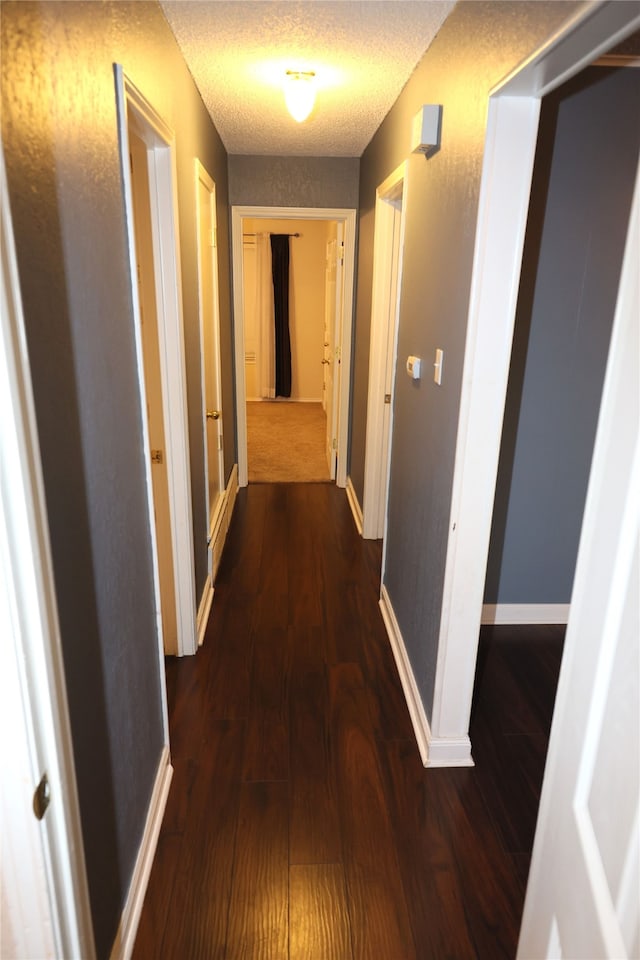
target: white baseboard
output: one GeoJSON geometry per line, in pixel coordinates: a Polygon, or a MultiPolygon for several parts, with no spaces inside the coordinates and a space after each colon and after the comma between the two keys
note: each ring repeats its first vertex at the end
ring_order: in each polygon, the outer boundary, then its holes
{"type": "Polygon", "coordinates": [[[236,500],[238,489],[238,465],[234,464],[225,490],[222,498],[222,502],[210,534],[209,551],[209,576],[211,581],[213,598],[214,585],[236,500]]]}
{"type": "Polygon", "coordinates": [[[383,584],[379,603],[405,696],[422,762],[425,767],[447,767],[474,766],[471,756],[471,744],[468,736],[442,738],[433,736],[401,633],[386,587],[383,584]]]}
{"type": "Polygon", "coordinates": [[[346,490],[347,497],[358,533],[362,536],[363,528],[363,513],[350,477],[347,477],[346,490]]]}
{"type": "Polygon", "coordinates": [[[202,595],[197,614],[197,625],[198,647],[202,646],[203,642],[214,593],[211,576],[207,575],[202,595]]]}
{"type": "Polygon", "coordinates": [[[227,498],[226,510],[227,518],[227,531],[229,526],[235,505],[235,503],[239,488],[238,479],[238,466],[236,462],[231,471],[228,483],[226,488],[227,498]]]}
{"type": "Polygon", "coordinates": [[[173,773],[168,746],[164,746],[162,753],[147,814],[145,827],[135,864],[125,904],[122,912],[119,926],[110,956],[110,960],[129,960],[132,954],[143,904],[152,867],[173,773]]]}
{"type": "Polygon", "coordinates": [[[482,616],[481,623],[487,625],[514,624],[567,624],[570,607],[570,604],[484,604],[482,610],[482,616]]]}

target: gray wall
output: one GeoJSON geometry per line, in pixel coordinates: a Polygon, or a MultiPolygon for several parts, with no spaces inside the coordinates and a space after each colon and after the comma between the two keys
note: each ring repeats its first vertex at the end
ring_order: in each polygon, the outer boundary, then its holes
{"type": "Polygon", "coordinates": [[[231,205],[334,208],[357,208],[360,160],[356,158],[324,158],[245,156],[229,156],[229,201],[231,205]]]}
{"type": "Polygon", "coordinates": [[[488,564],[485,600],[491,603],[569,603],[585,499],[640,143],[640,73],[636,70],[592,68],[544,99],[515,333],[488,564]]]}
{"type": "Polygon", "coordinates": [[[132,873],[163,741],[159,671],[130,285],[116,121],[113,63],[119,61],[177,135],[181,243],[195,518],[202,530],[196,561],[200,586],[206,561],[196,281],[193,156],[198,155],[218,184],[225,397],[232,410],[227,239],[226,157],[157,3],[2,3],[2,109],[3,139],[35,396],[87,867],[98,957],[108,957],[132,873]]]}
{"type": "Polygon", "coordinates": [[[488,97],[489,90],[523,58],[550,36],[577,9],[574,3],[505,3],[461,2],[454,9],[362,157],[360,177],[360,244],[356,315],[354,390],[350,475],[362,503],[370,320],[375,189],[408,155],[412,118],[423,103],[443,104],[441,148],[431,159],[412,155],[408,164],[406,230],[398,345],[399,369],[395,392],[385,581],[429,718],[432,705],[463,358],[488,97]],[[411,382],[403,371],[409,353],[423,357],[427,371],[421,383],[411,382]],[[443,384],[438,389],[428,375],[437,347],[444,349],[443,384]]]}

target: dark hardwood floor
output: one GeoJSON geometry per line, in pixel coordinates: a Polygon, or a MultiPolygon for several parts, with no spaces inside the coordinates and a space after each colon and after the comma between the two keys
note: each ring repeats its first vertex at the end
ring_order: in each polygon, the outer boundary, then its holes
{"type": "Polygon", "coordinates": [[[423,769],[378,605],[380,544],[358,538],[344,492],[329,484],[254,485],[240,492],[219,575],[205,643],[195,658],[167,659],[166,669],[174,776],[133,957],[199,960],[445,960],[514,958],[562,645],[561,628],[493,628],[482,631],[471,733],[476,768],[423,769]]]}

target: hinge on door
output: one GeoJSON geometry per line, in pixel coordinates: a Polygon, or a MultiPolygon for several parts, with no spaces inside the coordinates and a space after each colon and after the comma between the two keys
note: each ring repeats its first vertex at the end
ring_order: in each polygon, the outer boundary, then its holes
{"type": "Polygon", "coordinates": [[[338,446],[337,438],[333,438],[331,448],[333,450],[337,450],[338,446]]]}
{"type": "Polygon", "coordinates": [[[390,393],[386,393],[384,396],[384,403],[386,404],[390,404],[391,402],[391,395],[390,393]]]}
{"type": "Polygon", "coordinates": [[[217,244],[216,228],[211,229],[210,238],[210,247],[215,248],[217,244]]]}
{"type": "Polygon", "coordinates": [[[344,242],[341,242],[340,245],[341,250],[340,261],[340,265],[343,266],[344,264],[344,242]]]}
{"type": "Polygon", "coordinates": [[[152,464],[163,464],[163,454],[162,450],[156,449],[151,449],[151,460],[152,464]]]}

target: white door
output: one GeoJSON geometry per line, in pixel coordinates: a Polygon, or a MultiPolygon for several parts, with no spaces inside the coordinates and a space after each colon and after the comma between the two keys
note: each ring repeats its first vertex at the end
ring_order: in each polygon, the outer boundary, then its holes
{"type": "Polygon", "coordinates": [[[221,400],[220,347],[215,192],[215,185],[200,163],[196,162],[199,284],[205,438],[205,450],[208,529],[206,533],[209,545],[213,540],[224,493],[223,426],[221,400]]]}
{"type": "Polygon", "coordinates": [[[30,957],[84,957],[90,960],[95,956],[71,738],[40,455],[2,147],[0,143],[0,679],[0,729],[2,733],[2,776],[0,786],[0,956],[6,960],[30,957]],[[33,796],[39,783],[43,802],[45,782],[48,786],[49,807],[41,803],[37,820],[33,796]]]}
{"type": "Polygon", "coordinates": [[[624,260],[579,549],[574,586],[518,952],[518,958],[572,958],[605,960],[640,957],[640,772],[639,623],[640,457],[639,418],[640,346],[639,338],[640,184],[637,180],[624,260]]]}
{"type": "Polygon", "coordinates": [[[344,257],[343,224],[336,223],[336,237],[328,241],[327,246],[325,281],[325,316],[323,358],[323,404],[326,414],[326,454],[330,479],[335,479],[337,457],[340,389],[342,325],[344,284],[344,257]]]}
{"type": "Polygon", "coordinates": [[[383,536],[387,503],[387,491],[390,460],[391,436],[391,417],[396,357],[396,346],[398,315],[399,274],[401,239],[402,203],[402,194],[399,198],[389,202],[391,218],[389,226],[392,243],[390,264],[389,297],[386,313],[386,329],[384,333],[385,359],[384,393],[382,411],[382,440],[380,462],[380,485],[377,512],[377,524],[378,536],[383,536]]]}
{"type": "Polygon", "coordinates": [[[376,200],[374,246],[374,269],[371,318],[371,340],[366,435],[365,469],[363,499],[363,538],[378,539],[384,536],[391,439],[391,426],[396,353],[403,233],[403,197],[405,170],[404,163],[378,188],[376,200]]]}
{"type": "Polygon", "coordinates": [[[163,638],[166,653],[175,653],[178,647],[176,601],[165,430],[164,421],[154,257],[150,204],[150,191],[146,145],[130,125],[129,139],[138,293],[140,312],[149,443],[147,454],[150,459],[159,572],[163,638]]]}

